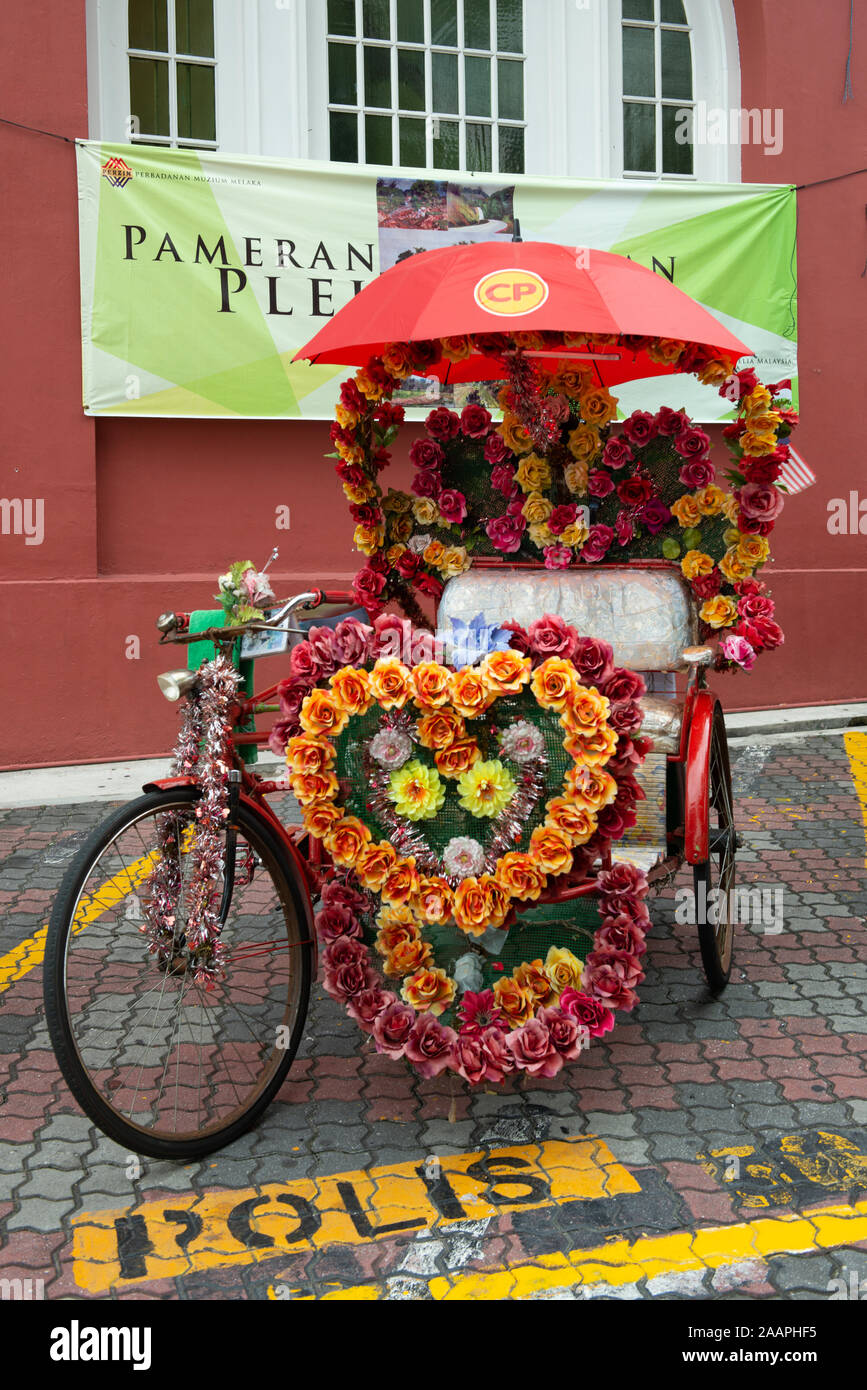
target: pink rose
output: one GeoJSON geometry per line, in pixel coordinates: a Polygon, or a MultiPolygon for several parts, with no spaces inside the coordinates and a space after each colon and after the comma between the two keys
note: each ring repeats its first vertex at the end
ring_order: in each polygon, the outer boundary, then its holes
{"type": "Polygon", "coordinates": [[[608,526],[600,523],[591,527],[589,535],[580,553],[581,558],[584,562],[591,563],[601,562],[610,548],[614,540],[614,531],[608,526]]]}
{"type": "Polygon", "coordinates": [[[675,411],[668,407],[662,407],[656,417],[656,427],[659,434],[670,437],[679,436],[688,425],[687,417],[680,411],[675,411]]]}
{"type": "Polygon", "coordinates": [[[752,645],[743,637],[730,634],[721,643],[721,652],[725,657],[747,671],[753,668],[756,658],[756,652],[752,645]]]}
{"type": "Polygon", "coordinates": [[[431,412],[425,422],[429,434],[434,440],[447,442],[454,438],[461,430],[461,421],[458,415],[444,407],[438,407],[431,412]]]}
{"type": "Polygon", "coordinates": [[[466,437],[473,439],[485,439],[491,429],[492,419],[490,412],[480,405],[470,403],[464,409],[460,418],[460,427],[466,437]]]}
{"type": "Polygon", "coordinates": [[[540,1009],[536,1019],[547,1027],[552,1044],[565,1061],[575,1060],[583,1049],[588,1037],[588,1030],[573,1016],[557,1006],[540,1009]]]}
{"type": "Polygon", "coordinates": [[[776,521],[783,509],[784,503],[784,494],[772,484],[749,483],[734,493],[745,517],[765,523],[776,521]]]}
{"type": "Polygon", "coordinates": [[[323,885],[320,895],[320,903],[327,908],[344,908],[355,914],[362,913],[368,908],[368,902],[363,894],[346,884],[338,880],[333,880],[323,885]]]}
{"type": "Polygon", "coordinates": [[[317,938],[326,943],[332,943],[342,938],[362,938],[362,928],[359,919],[346,907],[326,907],[318,911],[315,916],[315,923],[317,938]]]}
{"type": "Polygon", "coordinates": [[[529,648],[533,656],[542,661],[554,655],[572,661],[579,643],[578,631],[566,623],[561,616],[548,614],[531,624],[528,630],[529,648]]]}
{"type": "Polygon", "coordinates": [[[747,594],[740,598],[738,604],[738,615],[751,621],[760,618],[774,619],[775,607],[774,601],[764,594],[755,594],[747,594]]]}
{"type": "Polygon", "coordinates": [[[634,454],[627,441],[620,436],[608,440],[602,456],[603,465],[613,470],[618,470],[633,460],[634,454]]]}
{"type": "Polygon", "coordinates": [[[622,432],[624,437],[633,445],[640,447],[645,445],[655,437],[657,430],[656,421],[653,415],[647,412],[637,411],[624,422],[622,432]]]}
{"type": "Polygon", "coordinates": [[[615,917],[608,917],[603,920],[602,927],[597,931],[594,942],[595,947],[609,950],[625,952],[638,957],[645,953],[647,949],[642,930],[627,914],[621,914],[615,917]]]}
{"type": "Polygon", "coordinates": [[[491,484],[493,489],[499,492],[508,499],[516,498],[519,490],[518,484],[515,479],[515,473],[514,468],[506,465],[498,465],[493,470],[491,476],[491,484]]]}
{"type": "Polygon", "coordinates": [[[290,669],[294,677],[300,681],[304,681],[311,687],[323,673],[318,656],[309,640],[304,640],[297,644],[290,652],[290,669]]]}
{"type": "Polygon", "coordinates": [[[645,978],[638,958],[628,952],[606,950],[595,950],[588,955],[582,982],[588,994],[614,1010],[631,1011],[637,1001],[635,988],[645,978]]]}
{"type": "Polygon", "coordinates": [[[526,528],[526,522],[525,518],[506,515],[489,522],[486,527],[487,535],[498,550],[504,553],[517,553],[520,549],[523,534],[526,528]]]}
{"type": "Polygon", "coordinates": [[[333,998],[340,1002],[344,1002],[359,995],[364,991],[374,987],[379,983],[378,976],[362,959],[340,965],[335,971],[325,973],[323,983],[326,992],[333,998]]]}
{"type": "Polygon", "coordinates": [[[430,1078],[437,1076],[449,1066],[458,1036],[455,1030],[441,1024],[433,1014],[427,1012],[419,1015],[406,1041],[405,1056],[423,1077],[430,1078]]]}
{"type": "Polygon", "coordinates": [[[487,437],[484,454],[487,462],[494,466],[502,464],[514,457],[500,434],[495,432],[487,437]]]}
{"type": "Polygon", "coordinates": [[[675,439],[674,444],[675,450],[683,457],[689,460],[695,460],[706,456],[709,452],[711,445],[710,437],[703,431],[695,427],[686,426],[675,439]]]}
{"type": "Polygon", "coordinates": [[[397,997],[392,993],[385,991],[381,986],[377,985],[363,991],[347,1002],[347,1012],[360,1026],[367,1033],[372,1032],[377,1018],[390,1005],[398,1003],[397,997]]]}
{"type": "Polygon", "coordinates": [[[480,1037],[483,1053],[487,1063],[486,1079],[492,1083],[498,1084],[510,1073],[514,1070],[514,1059],[507,1045],[508,1033],[496,1026],[490,1026],[482,1031],[480,1037]]]}
{"type": "Polygon", "coordinates": [[[445,460],[445,454],[440,444],[432,439],[419,439],[414,442],[409,451],[410,460],[419,471],[428,471],[440,469],[445,460]]]}
{"type": "Polygon", "coordinates": [[[308,632],[308,641],[318,665],[322,677],[331,676],[337,669],[337,664],[334,649],[333,631],[327,627],[311,627],[308,632]]]}
{"type": "Polygon", "coordinates": [[[554,1077],[562,1069],[564,1059],[555,1046],[548,1027],[540,1019],[536,1018],[510,1033],[506,1040],[506,1045],[514,1060],[515,1067],[534,1076],[554,1077]]]}
{"type": "Polygon", "coordinates": [[[454,1046],[453,1064],[456,1071],[471,1085],[477,1085],[487,1078],[488,1062],[481,1040],[481,1034],[462,1034],[458,1038],[454,1046]]]}
{"type": "Polygon", "coordinates": [[[373,1035],[377,1051],[396,1059],[404,1055],[406,1045],[416,1019],[415,1011],[408,1005],[396,1002],[387,1006],[376,1018],[373,1030],[373,1035]]]}
{"type": "Polygon", "coordinates": [[[608,721],[612,728],[619,733],[629,734],[638,732],[642,725],[644,717],[640,704],[636,701],[630,700],[624,700],[611,703],[608,721]]]}
{"type": "Polygon", "coordinates": [[[364,963],[368,961],[368,951],[363,942],[349,935],[343,934],[333,938],[323,953],[323,965],[326,973],[332,973],[342,966],[360,962],[364,963]]]}
{"type": "Polygon", "coordinates": [[[614,491],[614,483],[609,474],[603,472],[599,470],[595,470],[589,474],[588,483],[588,492],[591,497],[603,498],[614,491]]]}
{"type": "Polygon", "coordinates": [[[564,545],[546,546],[543,551],[545,566],[548,570],[565,569],[572,564],[573,554],[570,548],[564,545]]]}
{"type": "Polygon", "coordinates": [[[611,678],[613,671],[613,649],[608,643],[591,637],[579,638],[572,659],[581,676],[583,682],[601,688],[602,684],[611,678]]]}
{"type": "Polygon", "coordinates": [[[631,543],[634,538],[634,525],[631,517],[625,510],[618,513],[615,522],[615,530],[619,545],[623,547],[631,543]]]}
{"type": "Polygon", "coordinates": [[[561,994],[559,1003],[562,1011],[576,1019],[578,1023],[587,1028],[591,1037],[600,1037],[613,1028],[615,1020],[613,1012],[599,1001],[580,991],[567,987],[561,994]]]}
{"type": "Polygon", "coordinates": [[[411,648],[414,632],[411,621],[396,614],[383,614],[374,621],[373,654],[375,659],[392,657],[410,664],[411,648]]]}
{"type": "Polygon", "coordinates": [[[698,491],[713,484],[715,477],[715,471],[713,463],[708,459],[700,458],[692,461],[683,466],[679,473],[679,478],[684,487],[692,491],[698,491]]]}
{"type": "Polygon", "coordinates": [[[612,865],[611,869],[600,875],[599,880],[600,891],[604,897],[617,893],[629,892],[636,893],[647,893],[648,885],[646,875],[636,866],[625,862],[612,865]]]}
{"type": "Polygon", "coordinates": [[[599,685],[600,693],[608,697],[611,702],[633,700],[640,700],[646,693],[646,685],[642,677],[637,673],[625,668],[613,668],[609,673],[598,678],[605,684],[599,685]]]}
{"type": "Polygon", "coordinates": [[[462,493],[453,489],[449,489],[440,493],[437,499],[437,505],[440,512],[445,521],[450,524],[458,524],[463,521],[467,514],[467,504],[466,499],[462,493]]]}
{"type": "Polygon", "coordinates": [[[335,658],[341,666],[361,666],[371,657],[374,629],[354,618],[346,618],[334,628],[333,643],[335,658]]]}
{"type": "Polygon", "coordinates": [[[278,757],[285,757],[286,747],[289,739],[297,735],[300,731],[300,721],[297,716],[278,721],[273,726],[269,736],[268,743],[269,749],[278,757]]]}

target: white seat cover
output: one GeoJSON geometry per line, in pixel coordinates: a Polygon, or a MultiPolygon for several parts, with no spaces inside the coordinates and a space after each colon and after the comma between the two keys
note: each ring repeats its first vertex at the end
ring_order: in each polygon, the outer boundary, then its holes
{"type": "Polygon", "coordinates": [[[685,580],[674,571],[619,567],[603,568],[584,567],[565,571],[523,570],[504,565],[500,568],[477,568],[447,582],[440,604],[439,627],[443,631],[452,617],[467,622],[481,612],[489,622],[512,620],[526,626],[548,613],[557,615],[576,627],[581,635],[602,639],[613,646],[616,664],[640,671],[669,671],[684,669],[682,652],[697,642],[697,613],[685,580]]]}

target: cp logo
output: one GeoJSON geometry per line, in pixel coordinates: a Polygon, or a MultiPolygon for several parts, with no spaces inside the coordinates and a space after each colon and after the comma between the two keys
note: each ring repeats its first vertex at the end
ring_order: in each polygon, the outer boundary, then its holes
{"type": "Polygon", "coordinates": [[[486,276],[476,285],[475,294],[476,303],[483,309],[499,316],[515,316],[529,313],[543,306],[549,295],[549,285],[535,272],[514,268],[498,270],[486,276]]]}

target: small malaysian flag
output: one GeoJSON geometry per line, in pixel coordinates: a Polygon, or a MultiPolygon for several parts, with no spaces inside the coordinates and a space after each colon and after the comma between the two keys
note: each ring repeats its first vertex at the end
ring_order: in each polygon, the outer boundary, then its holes
{"type": "Polygon", "coordinates": [[[818,481],[815,475],[800,455],[790,445],[790,455],[788,460],[782,464],[780,476],[778,481],[783,486],[790,496],[807,489],[818,481]]]}

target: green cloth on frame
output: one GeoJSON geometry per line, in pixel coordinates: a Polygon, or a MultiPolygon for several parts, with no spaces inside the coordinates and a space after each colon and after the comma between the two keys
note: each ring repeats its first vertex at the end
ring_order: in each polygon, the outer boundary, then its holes
{"type": "MultiPolygon", "coordinates": [[[[190,634],[194,635],[212,628],[221,628],[227,626],[227,616],[224,609],[210,611],[196,610],[190,614],[190,634]]],[[[215,658],[216,653],[213,642],[205,640],[188,645],[188,670],[197,670],[206,662],[215,658]]],[[[254,661],[240,659],[240,638],[235,645],[232,656],[233,663],[240,672],[244,691],[248,698],[254,694],[254,661]]],[[[239,750],[242,760],[248,765],[254,765],[258,759],[257,746],[244,746],[239,750]]],[[[248,723],[238,727],[241,732],[255,732],[255,719],[251,718],[248,723]]]]}

